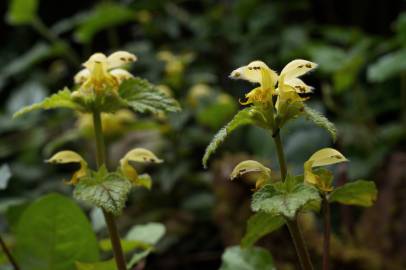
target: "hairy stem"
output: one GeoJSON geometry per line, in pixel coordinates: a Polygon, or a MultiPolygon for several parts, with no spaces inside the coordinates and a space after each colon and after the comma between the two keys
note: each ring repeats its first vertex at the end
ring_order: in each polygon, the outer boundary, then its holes
{"type": "MultiPolygon", "coordinates": [[[[103,209],[103,212],[109,233],[110,238],[113,250],[113,252],[117,267],[118,270],[126,270],[126,263],[119,236],[114,216],[108,212],[103,209]]],[[[101,114],[96,108],[93,112],[93,120],[94,130],[96,142],[96,147],[97,154],[96,156],[97,164],[98,168],[106,163],[106,154],[103,133],[102,129],[101,114]]]]}
{"type": "MultiPolygon", "coordinates": [[[[303,236],[300,229],[297,219],[293,220],[285,220],[292,238],[301,267],[304,270],[312,270],[313,266],[311,261],[310,256],[306,247],[303,236]]],[[[286,177],[287,173],[286,159],[284,154],[283,147],[279,131],[273,135],[274,142],[276,146],[277,154],[279,162],[282,181],[284,181],[286,177]]]]}
{"type": "Polygon", "coordinates": [[[12,266],[14,270],[18,270],[20,269],[16,261],[12,255],[9,249],[5,243],[1,236],[0,237],[0,244],[3,251],[8,260],[12,266]]]}
{"type": "Polygon", "coordinates": [[[329,269],[330,261],[330,244],[331,224],[330,211],[330,207],[326,194],[322,194],[322,198],[323,220],[324,218],[323,223],[324,228],[323,235],[323,270],[327,270],[329,269]]]}

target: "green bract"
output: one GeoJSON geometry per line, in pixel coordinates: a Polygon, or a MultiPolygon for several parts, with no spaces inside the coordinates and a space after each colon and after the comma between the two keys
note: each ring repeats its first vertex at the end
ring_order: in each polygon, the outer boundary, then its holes
{"type": "Polygon", "coordinates": [[[107,172],[106,168],[103,165],[97,172],[93,172],[88,176],[82,178],[80,182],[76,186],[74,192],[74,196],[76,199],[84,201],[90,204],[101,208],[116,215],[119,215],[124,207],[128,196],[128,194],[133,186],[131,182],[125,178],[122,174],[114,172],[107,172]]]}
{"type": "Polygon", "coordinates": [[[303,209],[307,204],[320,201],[320,197],[317,189],[301,182],[297,182],[293,177],[289,176],[285,182],[278,182],[274,184],[269,184],[254,193],[251,206],[254,212],[261,211],[277,216],[279,215],[289,219],[294,219],[299,210],[303,209]]]}

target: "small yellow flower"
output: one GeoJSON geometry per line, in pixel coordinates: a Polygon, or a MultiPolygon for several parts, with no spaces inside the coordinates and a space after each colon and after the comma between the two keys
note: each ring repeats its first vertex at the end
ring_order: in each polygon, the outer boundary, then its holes
{"type": "Polygon", "coordinates": [[[269,98],[268,94],[275,95],[280,95],[283,91],[286,92],[282,94],[280,103],[284,100],[288,100],[292,98],[296,99],[300,96],[288,92],[293,91],[297,93],[311,93],[313,88],[304,83],[299,77],[316,68],[317,64],[306,60],[296,59],[287,64],[283,69],[280,75],[271,69],[262,61],[254,61],[246,66],[243,66],[233,71],[232,72],[229,77],[233,79],[241,79],[260,84],[260,87],[254,89],[246,95],[247,101],[242,103],[244,105],[257,102],[266,102],[269,98]],[[278,82],[278,89],[274,88],[278,82]]]}
{"type": "Polygon", "coordinates": [[[75,172],[70,180],[71,181],[65,181],[65,183],[75,185],[79,182],[80,178],[81,178],[87,175],[88,164],[87,163],[80,155],[73,151],[69,151],[67,150],[65,151],[61,151],[57,153],[45,162],[60,164],[73,163],[78,163],[80,164],[80,168],[75,172]]]}
{"type": "Polygon", "coordinates": [[[247,102],[240,102],[241,104],[246,105],[251,103],[262,102],[266,102],[270,96],[274,95],[275,89],[275,85],[278,79],[277,73],[268,67],[264,62],[258,60],[252,62],[245,66],[243,66],[232,71],[229,77],[233,79],[241,79],[249,81],[253,83],[259,83],[261,87],[257,87],[244,96],[247,98],[247,102]]]}
{"type": "Polygon", "coordinates": [[[314,87],[309,86],[302,81],[299,77],[315,69],[318,65],[315,63],[305,60],[301,59],[297,59],[288,63],[282,70],[279,77],[278,83],[279,89],[282,86],[286,85],[294,88],[296,92],[301,93],[311,93],[314,87]]]}
{"type": "Polygon", "coordinates": [[[313,173],[312,168],[316,167],[325,166],[348,161],[340,152],[332,148],[323,148],[312,155],[304,164],[304,180],[308,183],[317,186],[325,191],[332,191],[331,187],[327,187],[320,181],[319,176],[313,173]]]}
{"type": "Polygon", "coordinates": [[[133,76],[127,71],[120,68],[123,65],[134,62],[138,59],[136,56],[128,52],[122,51],[118,51],[106,57],[103,53],[95,53],[82,65],[86,68],[77,73],[74,78],[75,83],[80,85],[83,90],[93,89],[96,93],[108,88],[117,89],[118,85],[124,80],[131,78],[133,76]]]}
{"type": "Polygon", "coordinates": [[[270,180],[271,176],[271,169],[254,160],[245,160],[247,161],[243,161],[236,165],[232,172],[229,179],[233,180],[245,174],[250,173],[255,173],[257,177],[255,181],[255,189],[258,189],[264,185],[270,180]]]}
{"type": "Polygon", "coordinates": [[[149,150],[142,148],[135,148],[127,153],[120,161],[120,167],[124,175],[136,185],[139,185],[139,179],[137,171],[129,164],[130,161],[144,163],[149,163],[147,162],[156,163],[161,163],[164,161],[160,159],[154,154],[154,153],[149,150]]]}

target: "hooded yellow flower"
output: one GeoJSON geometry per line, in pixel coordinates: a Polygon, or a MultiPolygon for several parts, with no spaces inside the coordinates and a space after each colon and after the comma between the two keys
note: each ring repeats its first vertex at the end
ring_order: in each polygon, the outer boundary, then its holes
{"type": "Polygon", "coordinates": [[[316,186],[320,188],[324,191],[332,191],[331,187],[326,186],[320,181],[319,176],[313,173],[312,168],[316,167],[325,166],[348,161],[340,152],[332,148],[323,148],[312,155],[304,164],[304,180],[308,183],[316,186]]]}
{"type": "Polygon", "coordinates": [[[259,83],[261,87],[258,87],[252,90],[246,95],[247,101],[240,103],[244,105],[252,103],[261,102],[266,102],[268,99],[268,97],[273,95],[275,90],[275,85],[278,79],[277,73],[271,69],[263,62],[258,60],[250,63],[246,66],[243,66],[232,71],[229,77],[233,79],[241,79],[249,81],[253,83],[259,83]]]}
{"type": "Polygon", "coordinates": [[[129,162],[131,161],[135,162],[146,163],[150,162],[153,163],[161,163],[164,161],[160,159],[154,154],[154,153],[149,150],[142,148],[135,148],[127,153],[120,161],[120,165],[122,173],[130,180],[136,185],[141,185],[137,171],[131,166],[129,162]]]}
{"type": "Polygon", "coordinates": [[[258,189],[264,185],[270,180],[271,176],[271,169],[254,160],[245,160],[236,165],[232,172],[229,179],[233,180],[244,175],[248,173],[255,173],[256,175],[255,185],[255,189],[258,189]]]}
{"type": "Polygon", "coordinates": [[[60,164],[73,163],[78,163],[80,164],[80,168],[75,172],[70,180],[71,181],[64,181],[68,184],[76,185],[82,177],[86,176],[87,174],[88,165],[86,161],[78,154],[76,152],[72,151],[64,150],[66,151],[61,151],[57,153],[45,162],[60,164]]]}
{"type": "Polygon", "coordinates": [[[316,68],[317,64],[306,60],[296,59],[287,64],[282,70],[280,75],[271,69],[262,61],[254,61],[247,65],[239,68],[233,71],[232,72],[229,77],[233,79],[241,79],[260,84],[260,87],[255,88],[246,95],[247,101],[243,103],[244,105],[256,102],[265,102],[268,98],[268,94],[277,95],[281,95],[280,104],[283,100],[287,100],[293,98],[299,98],[299,96],[288,92],[305,93],[311,93],[313,88],[304,83],[299,77],[316,68]],[[274,88],[278,82],[278,89],[274,88]]]}
{"type": "Polygon", "coordinates": [[[119,84],[124,80],[131,78],[133,76],[127,71],[120,68],[123,65],[134,62],[138,59],[136,56],[128,52],[122,51],[118,51],[108,56],[108,57],[102,53],[95,53],[82,65],[86,68],[76,74],[74,78],[75,83],[80,85],[83,90],[93,89],[97,92],[107,88],[111,88],[116,89],[119,84]]]}

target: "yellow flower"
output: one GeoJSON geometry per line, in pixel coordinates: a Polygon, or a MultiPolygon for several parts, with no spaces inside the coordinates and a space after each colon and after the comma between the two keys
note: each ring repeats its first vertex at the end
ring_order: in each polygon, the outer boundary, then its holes
{"type": "Polygon", "coordinates": [[[71,181],[65,181],[65,183],[75,185],[79,182],[80,178],[81,178],[87,175],[88,164],[87,163],[80,155],[73,151],[69,151],[67,150],[65,151],[61,151],[57,153],[45,162],[60,164],[73,163],[78,163],[80,164],[80,168],[75,172],[70,180],[71,181]]]}
{"type": "Polygon", "coordinates": [[[137,171],[129,164],[130,161],[144,163],[150,162],[155,163],[161,163],[164,161],[160,159],[154,154],[154,153],[149,150],[142,148],[135,148],[127,153],[120,161],[120,166],[123,174],[136,185],[140,185],[137,171]]]}
{"type": "Polygon", "coordinates": [[[79,84],[83,90],[93,90],[96,92],[109,88],[117,89],[118,85],[124,80],[131,78],[133,76],[127,71],[119,67],[124,65],[136,61],[138,57],[128,52],[122,51],[118,51],[106,57],[103,53],[95,53],[82,65],[86,68],[77,73],[74,78],[75,83],[79,84]]]}
{"type": "Polygon", "coordinates": [[[233,180],[245,174],[250,173],[255,173],[257,177],[255,181],[255,189],[258,189],[264,185],[270,180],[271,176],[271,169],[254,160],[245,160],[247,161],[243,161],[236,165],[232,172],[229,179],[233,180]]]}
{"type": "Polygon", "coordinates": [[[252,103],[260,102],[264,102],[268,101],[269,96],[273,95],[275,91],[275,85],[278,79],[277,73],[268,67],[264,62],[258,60],[252,62],[245,66],[243,66],[232,71],[229,77],[233,79],[241,79],[249,81],[253,83],[259,83],[261,87],[257,87],[244,96],[247,98],[247,102],[239,102],[244,105],[252,103]]]}
{"type": "Polygon", "coordinates": [[[282,70],[279,76],[262,61],[254,61],[246,66],[243,66],[233,71],[232,72],[229,77],[233,79],[241,79],[260,84],[260,87],[255,88],[246,95],[247,101],[241,104],[245,105],[256,102],[266,102],[269,98],[268,94],[275,95],[279,95],[282,93],[281,99],[279,103],[284,100],[295,99],[299,98],[299,96],[288,92],[305,93],[311,93],[313,88],[304,83],[299,77],[316,68],[317,64],[306,60],[296,59],[287,64],[282,70]],[[274,89],[277,82],[278,84],[278,89],[274,89]]]}
{"type": "Polygon", "coordinates": [[[323,183],[319,177],[319,176],[313,173],[312,168],[316,167],[325,166],[348,161],[340,152],[332,148],[323,148],[312,155],[304,164],[304,180],[308,183],[319,187],[324,191],[331,191],[332,189],[331,187],[323,185],[323,183]]]}
{"type": "MultiPolygon", "coordinates": [[[[311,93],[314,87],[309,86],[302,81],[299,77],[315,69],[318,65],[315,63],[305,60],[301,59],[297,59],[288,63],[282,70],[279,76],[278,83],[278,88],[280,88],[286,85],[292,87],[296,92],[301,93],[311,93]]],[[[277,88],[277,92],[280,91],[277,88]]]]}

